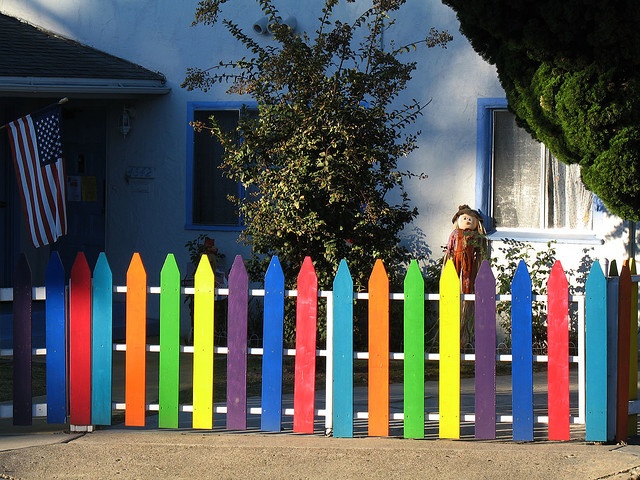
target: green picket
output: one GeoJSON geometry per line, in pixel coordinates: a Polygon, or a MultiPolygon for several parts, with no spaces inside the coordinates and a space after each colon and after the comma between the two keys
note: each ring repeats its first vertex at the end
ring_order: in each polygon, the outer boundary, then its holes
{"type": "Polygon", "coordinates": [[[424,280],[416,260],[412,260],[404,281],[404,438],[424,438],[425,405],[424,392],[425,357],[424,352],[424,280]]]}
{"type": "Polygon", "coordinates": [[[169,253],[165,260],[160,276],[161,293],[160,298],[160,338],[159,371],[159,403],[158,426],[162,428],[178,428],[179,363],[180,349],[179,341],[180,335],[180,273],[174,255],[169,253]]]}

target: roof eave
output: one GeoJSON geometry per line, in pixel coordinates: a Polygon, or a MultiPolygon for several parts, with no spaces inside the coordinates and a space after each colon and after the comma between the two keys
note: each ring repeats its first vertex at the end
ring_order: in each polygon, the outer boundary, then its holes
{"type": "Polygon", "coordinates": [[[31,77],[0,77],[0,96],[4,94],[50,94],[115,95],[163,95],[169,93],[171,89],[163,80],[141,79],[116,79],[82,78],[31,77]]]}

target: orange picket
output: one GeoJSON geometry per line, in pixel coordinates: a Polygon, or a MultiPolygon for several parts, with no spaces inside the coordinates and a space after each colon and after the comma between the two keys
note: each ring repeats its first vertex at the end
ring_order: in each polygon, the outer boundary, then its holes
{"type": "Polygon", "coordinates": [[[368,436],[389,436],[389,308],[389,280],[382,260],[377,259],[368,283],[369,295],[369,355],[368,370],[369,374],[368,397],[368,408],[369,412],[368,431],[368,436]]]}
{"type": "Polygon", "coordinates": [[[146,357],[146,302],[147,280],[146,272],[139,253],[134,253],[127,274],[126,315],[126,346],[125,369],[125,426],[145,426],[146,357]]]}

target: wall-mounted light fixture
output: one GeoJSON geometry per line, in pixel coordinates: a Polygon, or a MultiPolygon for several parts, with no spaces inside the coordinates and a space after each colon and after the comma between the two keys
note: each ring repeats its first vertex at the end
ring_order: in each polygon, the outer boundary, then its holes
{"type": "Polygon", "coordinates": [[[125,105],[121,114],[119,118],[118,125],[119,132],[125,137],[131,130],[132,126],[133,108],[125,105]]]}

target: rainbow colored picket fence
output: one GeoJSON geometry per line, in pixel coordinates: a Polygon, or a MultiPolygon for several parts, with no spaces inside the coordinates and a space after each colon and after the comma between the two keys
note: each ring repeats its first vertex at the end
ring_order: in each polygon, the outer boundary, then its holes
{"type": "Polygon", "coordinates": [[[635,431],[637,387],[637,280],[626,263],[619,274],[605,276],[598,261],[593,264],[584,295],[569,295],[568,282],[560,262],[555,263],[548,280],[547,295],[532,295],[531,279],[524,263],[519,264],[510,295],[496,295],[495,279],[488,262],[483,263],[477,276],[474,295],[461,295],[459,280],[451,261],[444,267],[438,294],[426,293],[419,265],[413,260],[406,274],[403,293],[391,293],[384,265],[377,261],[370,277],[367,293],[355,293],[347,262],[341,261],[331,291],[319,291],[312,260],[306,257],[297,278],[297,291],[285,291],[285,279],[277,257],[272,258],[262,289],[250,289],[244,263],[238,255],[229,274],[228,288],[216,288],[212,268],[204,256],[196,271],[193,288],[181,287],[181,276],[173,254],[167,255],[157,286],[150,286],[140,254],[134,253],[126,277],[126,286],[114,286],[107,258],[101,253],[92,272],[82,252],[76,257],[68,282],[59,256],[54,252],[48,265],[44,287],[33,288],[28,261],[22,256],[17,266],[14,289],[0,289],[0,301],[13,303],[13,349],[0,351],[1,356],[13,356],[14,384],[12,404],[0,405],[0,418],[12,417],[15,425],[31,424],[33,416],[46,416],[49,423],[68,423],[73,427],[110,425],[114,411],[124,410],[125,426],[145,426],[150,411],[157,411],[159,428],[178,428],[180,412],[191,412],[191,429],[213,429],[215,415],[225,414],[228,430],[246,430],[248,417],[260,415],[260,431],[283,431],[283,417],[293,416],[292,431],[313,434],[319,417],[324,417],[324,431],[336,437],[353,437],[355,422],[365,420],[369,436],[390,436],[390,423],[400,421],[405,438],[425,438],[425,425],[436,424],[440,438],[461,438],[461,424],[472,424],[475,438],[495,439],[498,425],[510,424],[514,441],[533,441],[535,425],[546,425],[549,440],[570,440],[570,424],[583,424],[586,441],[622,440],[635,431]],[[533,355],[532,339],[532,305],[534,301],[547,302],[548,356],[533,355]],[[510,355],[496,355],[496,302],[511,301],[512,343],[510,355]],[[248,348],[247,328],[249,296],[264,297],[263,348],[248,348]],[[353,300],[369,301],[368,352],[353,351],[353,300]],[[247,408],[247,355],[262,355],[262,388],[258,408],[247,408]],[[404,352],[389,352],[389,308],[392,301],[404,302],[404,352]],[[460,354],[461,302],[474,300],[475,354],[460,354]],[[507,412],[496,411],[496,361],[511,362],[511,403],[507,412]],[[32,354],[46,354],[46,404],[35,404],[31,396],[32,354]],[[439,353],[425,352],[425,302],[439,302],[439,353]],[[354,358],[368,359],[367,411],[361,412],[354,407],[354,358]],[[475,361],[474,412],[461,414],[461,361],[475,361]],[[45,301],[46,349],[31,349],[31,313],[33,301],[45,301]],[[185,295],[194,295],[194,346],[180,345],[180,311],[185,295]],[[296,350],[283,349],[284,297],[296,297],[296,350]],[[125,403],[115,403],[112,398],[113,351],[125,351],[125,403]],[[391,411],[389,374],[390,360],[403,360],[402,411],[391,411]],[[113,344],[113,295],[126,294],[126,344],[113,344]],[[425,360],[440,362],[436,412],[425,408],[425,360]],[[225,297],[228,304],[227,347],[214,347],[214,303],[225,297]],[[180,354],[192,354],[192,405],[179,404],[180,354]],[[546,363],[546,415],[534,414],[534,362],[546,363]],[[147,302],[152,295],[159,295],[160,325],[159,345],[147,345],[147,302]],[[158,404],[148,404],[146,397],[148,352],[159,352],[158,404]],[[226,355],[226,405],[214,405],[213,395],[216,366],[214,353],[226,355]],[[295,355],[293,409],[283,406],[283,356],[295,355]],[[316,349],[318,301],[327,301],[327,349],[316,349]],[[324,408],[317,408],[316,356],[326,356],[326,380],[324,408]],[[578,356],[569,356],[569,304],[578,305],[578,356]],[[570,374],[577,371],[578,403],[570,406],[570,374]]]}

